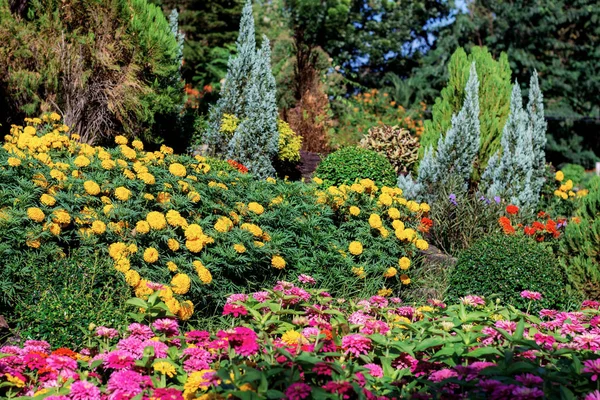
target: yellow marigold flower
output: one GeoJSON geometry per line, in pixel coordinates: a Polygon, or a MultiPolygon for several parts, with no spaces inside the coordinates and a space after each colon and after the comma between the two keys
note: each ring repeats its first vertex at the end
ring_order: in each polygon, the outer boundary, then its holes
{"type": "Polygon", "coordinates": [[[108,215],[114,208],[115,207],[111,204],[108,204],[103,207],[103,211],[105,215],[108,215]]]}
{"type": "Polygon", "coordinates": [[[187,240],[196,240],[201,239],[203,235],[203,231],[201,227],[199,225],[195,224],[190,224],[185,230],[185,236],[187,240]]]}
{"type": "Polygon", "coordinates": [[[193,253],[197,253],[201,251],[202,250],[204,245],[203,241],[199,239],[194,239],[196,240],[186,240],[185,245],[188,250],[193,253]]]}
{"type": "Polygon", "coordinates": [[[359,182],[363,187],[369,191],[375,191],[376,187],[375,182],[370,179],[361,179],[359,182]]]}
{"type": "Polygon", "coordinates": [[[147,214],[146,219],[152,229],[159,230],[161,230],[165,228],[167,224],[166,220],[163,214],[159,212],[155,211],[152,211],[147,214]]]}
{"type": "Polygon", "coordinates": [[[152,294],[153,290],[148,287],[146,284],[150,282],[145,279],[141,279],[135,289],[135,295],[136,297],[144,299],[144,300],[148,299],[148,296],[152,294]]]}
{"type": "Polygon", "coordinates": [[[86,181],[85,181],[83,185],[86,192],[90,195],[94,196],[100,193],[100,187],[96,182],[90,180],[86,181]]]}
{"type": "Polygon", "coordinates": [[[9,157],[7,160],[9,166],[15,167],[20,165],[21,163],[21,159],[13,157],[9,157]]]}
{"type": "Polygon", "coordinates": [[[106,170],[111,170],[115,168],[116,167],[116,163],[112,160],[103,160],[101,163],[102,168],[103,168],[106,170]]]}
{"type": "Polygon", "coordinates": [[[31,207],[27,209],[27,212],[28,218],[36,222],[41,222],[44,220],[45,216],[44,212],[39,208],[35,207],[31,207]]]}
{"type": "Polygon", "coordinates": [[[165,203],[170,202],[171,196],[171,194],[166,192],[159,192],[157,196],[157,202],[161,203],[161,204],[165,203]]]}
{"type": "Polygon", "coordinates": [[[94,220],[91,227],[93,233],[98,234],[103,234],[106,230],[106,224],[102,221],[98,220],[94,220]]]}
{"type": "Polygon", "coordinates": [[[39,239],[27,239],[26,241],[26,245],[29,247],[37,249],[38,248],[41,246],[41,243],[39,239]]]}
{"type": "Polygon", "coordinates": [[[166,154],[173,154],[173,149],[170,147],[163,145],[161,145],[160,150],[161,153],[166,154]]]}
{"type": "Polygon", "coordinates": [[[128,139],[124,136],[120,135],[116,135],[114,140],[117,145],[125,145],[128,143],[128,139]]]}
{"type": "Polygon", "coordinates": [[[74,164],[78,167],[80,168],[88,166],[91,162],[90,159],[82,155],[79,156],[74,159],[74,164]]]}
{"type": "Polygon", "coordinates": [[[384,205],[386,206],[390,206],[391,205],[393,201],[392,197],[388,194],[386,193],[382,193],[379,197],[379,202],[384,205]]]}
{"type": "Polygon", "coordinates": [[[258,237],[262,236],[263,232],[261,228],[258,226],[254,224],[248,223],[243,223],[240,227],[241,229],[246,230],[252,233],[254,237],[258,237]]]}
{"type": "Polygon", "coordinates": [[[557,171],[555,175],[555,179],[560,182],[562,182],[564,179],[564,173],[561,171],[557,171]]]}
{"type": "Polygon", "coordinates": [[[419,204],[411,200],[406,203],[406,208],[408,208],[411,212],[415,212],[419,211],[419,204]]]}
{"type": "Polygon", "coordinates": [[[210,272],[201,262],[196,260],[191,264],[193,264],[198,275],[200,279],[204,284],[208,284],[212,282],[212,276],[210,272]]]}
{"type": "Polygon", "coordinates": [[[18,377],[16,376],[14,376],[8,373],[4,374],[4,375],[9,383],[19,388],[23,388],[25,386],[25,382],[18,377]]]}
{"type": "Polygon", "coordinates": [[[354,274],[361,279],[364,279],[366,276],[365,272],[363,267],[353,267],[351,271],[354,274]]]}
{"type": "Polygon", "coordinates": [[[131,144],[133,148],[134,148],[139,151],[142,151],[144,147],[143,142],[142,142],[139,140],[134,140],[131,144]]]}
{"type": "Polygon", "coordinates": [[[132,287],[136,287],[139,283],[141,278],[138,272],[134,270],[130,269],[129,270],[125,272],[125,279],[127,284],[132,287]]]}
{"type": "Polygon", "coordinates": [[[254,202],[250,202],[248,205],[248,210],[258,215],[262,214],[264,211],[264,207],[258,203],[254,202]]]}
{"type": "Polygon", "coordinates": [[[270,235],[266,232],[263,232],[262,236],[261,237],[262,240],[266,242],[270,241],[271,239],[270,235]]]}
{"type": "Polygon", "coordinates": [[[149,232],[150,230],[150,226],[148,222],[144,220],[143,220],[136,222],[135,232],[141,234],[145,234],[149,232]]]}
{"type": "Polygon", "coordinates": [[[200,196],[197,192],[193,191],[192,191],[188,193],[188,197],[190,200],[191,201],[195,203],[199,201],[200,200],[200,196]]]}
{"type": "Polygon", "coordinates": [[[56,236],[60,235],[61,231],[61,226],[55,223],[51,223],[48,228],[51,233],[55,236],[56,236]]]}
{"type": "Polygon", "coordinates": [[[419,205],[420,211],[425,212],[429,212],[430,210],[430,206],[426,203],[422,203],[419,205]]]}
{"type": "Polygon", "coordinates": [[[355,183],[350,186],[350,190],[357,193],[364,193],[365,189],[365,187],[358,183],[355,183]]]}
{"type": "Polygon", "coordinates": [[[283,334],[281,340],[284,343],[289,346],[297,346],[308,343],[308,341],[301,333],[294,330],[289,330],[283,334]]]}
{"type": "Polygon", "coordinates": [[[183,321],[189,320],[189,318],[193,315],[194,309],[193,303],[189,300],[187,300],[181,303],[180,304],[180,308],[177,314],[179,318],[183,321]]]}
{"type": "Polygon", "coordinates": [[[179,212],[175,210],[169,210],[166,214],[166,219],[168,224],[174,227],[180,226],[185,224],[186,223],[185,219],[181,216],[179,212]]]}
{"type": "Polygon", "coordinates": [[[114,266],[115,269],[120,272],[125,273],[130,270],[130,261],[127,257],[122,257],[115,261],[114,266]]]}
{"type": "Polygon", "coordinates": [[[315,177],[312,178],[312,182],[316,183],[317,185],[321,185],[323,182],[323,180],[315,176],[315,177]]]}
{"type": "Polygon", "coordinates": [[[397,272],[397,269],[393,267],[389,267],[384,273],[383,276],[386,278],[390,278],[396,276],[397,272]]]}
{"type": "Polygon", "coordinates": [[[271,264],[273,267],[277,269],[281,269],[285,268],[286,264],[286,261],[281,257],[282,256],[276,255],[272,257],[271,264]]]}
{"type": "Polygon", "coordinates": [[[375,214],[371,214],[369,218],[369,224],[372,229],[378,229],[382,227],[382,223],[381,218],[379,215],[374,213],[375,214]]]}
{"type": "Polygon", "coordinates": [[[50,176],[55,179],[59,181],[63,181],[67,179],[66,175],[62,172],[56,169],[52,169],[50,172],[50,176]]]}
{"type": "Polygon", "coordinates": [[[400,277],[402,284],[406,285],[410,284],[411,280],[410,279],[406,274],[402,274],[400,277]]]}
{"type": "Polygon", "coordinates": [[[570,191],[573,187],[573,182],[570,178],[565,184],[565,191],[570,191]]]}
{"type": "Polygon", "coordinates": [[[359,207],[355,206],[351,206],[349,209],[350,214],[353,216],[357,216],[359,215],[361,211],[359,207]]]}
{"type": "Polygon", "coordinates": [[[242,244],[234,244],[234,250],[238,253],[242,254],[242,253],[246,252],[246,249],[244,245],[242,244]]]}
{"type": "Polygon", "coordinates": [[[151,185],[155,184],[155,178],[152,174],[148,173],[142,173],[138,175],[138,178],[142,180],[145,184],[151,185]]]}
{"type": "Polygon", "coordinates": [[[170,238],[169,240],[168,238],[167,244],[169,248],[171,251],[175,251],[179,250],[180,246],[180,245],[178,241],[172,238],[170,238]]]}
{"type": "Polygon", "coordinates": [[[158,252],[155,248],[151,247],[148,247],[144,252],[143,257],[145,262],[149,263],[153,263],[157,261],[159,257],[159,253],[158,252]]]}
{"type": "Polygon", "coordinates": [[[169,166],[169,172],[173,175],[179,177],[185,177],[187,174],[186,168],[181,164],[179,163],[174,163],[169,166]]]}
{"type": "Polygon", "coordinates": [[[127,251],[127,247],[125,243],[120,242],[116,242],[109,245],[109,256],[115,260],[116,260],[125,255],[127,251]]]}
{"type": "Polygon", "coordinates": [[[255,241],[253,242],[256,247],[260,247],[259,248],[264,246],[265,244],[263,242],[259,241],[255,241]]]}
{"type": "Polygon", "coordinates": [[[168,298],[170,299],[162,300],[166,303],[165,304],[169,310],[172,314],[177,315],[181,307],[180,303],[174,298],[168,298]]]}
{"type": "Polygon", "coordinates": [[[363,250],[363,244],[358,241],[354,241],[349,244],[349,246],[348,250],[351,254],[355,255],[359,255],[362,254],[363,250]]]}
{"type": "Polygon", "coordinates": [[[183,295],[189,291],[191,284],[191,280],[187,274],[182,273],[178,273],[172,278],[171,283],[171,287],[174,293],[183,295]]]}
{"type": "Polygon", "coordinates": [[[399,220],[394,220],[392,223],[393,228],[397,231],[400,230],[400,231],[404,230],[405,226],[403,222],[399,220]]]}
{"type": "Polygon", "coordinates": [[[424,240],[422,239],[418,239],[416,242],[416,247],[420,250],[427,250],[429,247],[428,243],[424,240]]]}
{"type": "Polygon", "coordinates": [[[172,272],[176,272],[178,269],[177,265],[173,262],[172,261],[168,261],[166,264],[168,269],[172,272]]]}
{"type": "Polygon", "coordinates": [[[40,199],[41,203],[47,206],[54,206],[56,202],[56,200],[54,197],[47,194],[42,194],[41,198],[40,199]]]}
{"type": "Polygon", "coordinates": [[[156,198],[151,194],[147,193],[146,192],[143,196],[144,199],[150,201],[154,200],[156,198]]]}
{"type": "Polygon", "coordinates": [[[382,289],[380,289],[377,293],[377,295],[384,297],[388,297],[393,293],[392,289],[384,288],[382,289]]]}
{"type": "Polygon", "coordinates": [[[67,225],[71,222],[71,218],[69,214],[65,210],[61,209],[57,210],[55,210],[53,214],[53,222],[63,225],[67,225]]]}
{"type": "Polygon", "coordinates": [[[411,263],[410,259],[409,259],[406,257],[401,257],[398,262],[400,269],[405,270],[406,270],[410,267],[411,263]]]}
{"type": "Polygon", "coordinates": [[[214,229],[218,231],[223,233],[229,231],[232,227],[233,229],[233,223],[229,218],[222,216],[217,220],[217,221],[214,226],[214,229]]]}
{"type": "MultiPolygon", "coordinates": [[[[401,216],[400,212],[397,208],[393,207],[390,207],[387,212],[389,217],[395,220],[399,219],[401,216]]],[[[394,228],[396,229],[395,226],[394,228]]],[[[392,225],[394,225],[393,223],[392,225]]]]}
{"type": "Polygon", "coordinates": [[[275,184],[276,182],[277,181],[273,178],[272,177],[268,177],[266,180],[268,183],[275,184]]]}

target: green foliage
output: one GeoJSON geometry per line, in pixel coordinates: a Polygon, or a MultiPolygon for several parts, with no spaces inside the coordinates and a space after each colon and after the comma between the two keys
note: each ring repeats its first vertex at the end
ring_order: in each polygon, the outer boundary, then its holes
{"type": "Polygon", "coordinates": [[[548,136],[547,148],[547,152],[552,158],[572,163],[581,165],[587,168],[594,168],[596,162],[600,160],[596,154],[590,149],[585,146],[583,137],[573,133],[572,131],[568,131],[566,139],[565,137],[557,138],[553,136],[548,136]]]}
{"type": "Polygon", "coordinates": [[[595,186],[583,200],[581,207],[577,210],[575,219],[569,222],[565,230],[564,238],[560,243],[561,264],[566,268],[569,280],[574,287],[584,292],[588,298],[596,300],[600,299],[600,186],[595,186]]]}
{"type": "Polygon", "coordinates": [[[183,84],[176,78],[179,70],[178,57],[179,44],[161,10],[143,0],[103,2],[61,2],[38,0],[27,3],[26,18],[22,19],[10,12],[7,0],[0,2],[0,57],[3,61],[0,71],[2,95],[7,97],[10,106],[4,119],[8,120],[10,116],[37,115],[45,109],[60,112],[69,126],[81,135],[83,140],[89,143],[98,142],[119,132],[142,137],[151,142],[160,143],[167,139],[179,135],[173,132],[183,101],[183,84]]]}
{"type": "Polygon", "coordinates": [[[567,278],[564,271],[551,251],[532,239],[521,235],[509,235],[499,234],[483,238],[461,253],[451,276],[448,293],[448,297],[454,301],[460,297],[471,294],[487,296],[497,294],[503,302],[507,302],[516,307],[524,310],[528,308],[529,300],[521,298],[520,293],[524,290],[541,292],[543,296],[541,301],[536,302],[531,309],[538,310],[543,308],[566,307],[571,301],[575,303],[577,299],[570,297],[567,288],[567,278]]]}
{"type": "Polygon", "coordinates": [[[318,166],[314,174],[322,179],[328,184],[332,185],[351,184],[360,179],[371,179],[379,186],[383,185],[388,186],[394,186],[396,181],[396,174],[394,168],[385,156],[374,151],[365,149],[358,147],[347,147],[336,151],[325,158],[318,166]]]}
{"type": "Polygon", "coordinates": [[[504,207],[493,200],[471,193],[467,193],[462,190],[462,182],[455,178],[450,178],[446,183],[437,187],[438,200],[431,203],[430,217],[434,222],[429,232],[429,239],[432,245],[449,255],[457,257],[461,251],[472,246],[474,242],[490,235],[500,232],[500,227],[498,223],[498,219],[504,207]]]}
{"type": "Polygon", "coordinates": [[[300,161],[300,151],[302,144],[302,137],[296,134],[285,121],[278,119],[277,123],[279,135],[278,153],[277,158],[282,161],[286,162],[297,163],[300,161]]]}
{"type": "Polygon", "coordinates": [[[375,151],[385,156],[390,162],[394,168],[397,174],[409,172],[418,160],[419,139],[411,134],[408,130],[395,126],[384,125],[372,127],[369,131],[363,138],[360,143],[360,147],[375,151]]]}
{"type": "Polygon", "coordinates": [[[575,164],[567,164],[562,166],[561,166],[560,170],[563,172],[565,180],[572,180],[573,184],[577,186],[581,184],[584,180],[586,174],[583,166],[575,164]]]}
{"type": "Polygon", "coordinates": [[[440,137],[444,136],[451,126],[452,115],[457,114],[461,110],[465,97],[465,89],[469,74],[470,65],[474,62],[479,80],[479,113],[481,144],[478,152],[480,163],[474,174],[475,178],[481,175],[489,158],[499,149],[502,130],[509,113],[509,107],[511,88],[511,72],[506,55],[502,54],[496,62],[486,48],[473,47],[469,55],[461,48],[457,49],[452,56],[448,65],[449,82],[436,100],[432,110],[432,119],[425,121],[423,134],[421,138],[421,147],[420,154],[423,158],[425,149],[430,146],[436,148],[440,137]]]}

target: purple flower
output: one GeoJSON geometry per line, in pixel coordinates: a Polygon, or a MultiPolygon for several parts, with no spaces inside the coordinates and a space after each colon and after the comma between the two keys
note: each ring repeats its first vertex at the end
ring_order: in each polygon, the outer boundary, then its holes
{"type": "Polygon", "coordinates": [[[449,200],[452,204],[456,206],[458,205],[456,199],[456,195],[453,193],[449,195],[449,200]]]}
{"type": "Polygon", "coordinates": [[[534,375],[530,373],[525,373],[527,374],[522,374],[516,377],[515,379],[519,382],[523,384],[525,386],[530,387],[539,386],[543,384],[543,380],[541,377],[534,375]]]}
{"type": "Polygon", "coordinates": [[[494,201],[498,204],[502,203],[501,202],[501,198],[498,196],[494,196],[494,201]]]}
{"type": "Polygon", "coordinates": [[[311,392],[311,387],[305,383],[297,382],[290,385],[287,389],[285,393],[287,399],[292,400],[301,400],[306,398],[310,396],[311,392]]]}

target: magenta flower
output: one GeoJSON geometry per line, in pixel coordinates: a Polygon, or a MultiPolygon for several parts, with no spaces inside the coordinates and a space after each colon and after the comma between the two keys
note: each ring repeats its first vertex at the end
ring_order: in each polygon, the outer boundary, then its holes
{"type": "Polygon", "coordinates": [[[257,301],[261,303],[262,303],[268,300],[269,298],[269,292],[264,291],[260,291],[252,294],[252,297],[257,301]]]}
{"type": "Polygon", "coordinates": [[[541,377],[534,375],[530,373],[526,373],[524,374],[518,375],[515,379],[519,382],[523,384],[524,386],[531,387],[539,386],[543,384],[543,380],[541,377]]]}
{"type": "Polygon", "coordinates": [[[340,395],[342,399],[349,399],[352,397],[351,395],[355,394],[351,383],[342,381],[337,382],[335,381],[330,381],[321,387],[328,392],[340,395]]]}
{"type": "Polygon", "coordinates": [[[574,343],[577,349],[582,350],[589,350],[596,351],[600,349],[600,335],[593,334],[589,333],[585,333],[581,335],[574,337],[574,343]]]}
{"type": "Polygon", "coordinates": [[[600,303],[599,301],[589,300],[585,300],[582,304],[582,309],[590,308],[595,309],[600,309],[600,303]]]}
{"type": "Polygon", "coordinates": [[[157,400],[184,400],[182,393],[178,390],[173,388],[159,388],[155,389],[151,398],[157,400]]]}
{"type": "Polygon", "coordinates": [[[544,398],[544,393],[540,388],[535,388],[515,386],[512,390],[512,399],[519,400],[527,400],[540,399],[544,398]]]}
{"type": "Polygon", "coordinates": [[[324,363],[316,363],[312,370],[315,374],[322,376],[331,376],[332,374],[332,369],[328,364],[324,363]]]}
{"type": "Polygon", "coordinates": [[[444,309],[446,308],[446,304],[441,301],[442,300],[434,299],[429,299],[427,300],[429,304],[435,307],[440,307],[438,308],[444,309]]]}
{"type": "Polygon", "coordinates": [[[372,306],[375,306],[383,308],[388,306],[389,302],[388,301],[385,297],[381,296],[372,296],[369,301],[372,306]]]}
{"type": "Polygon", "coordinates": [[[316,284],[316,280],[312,277],[308,275],[304,274],[302,274],[298,276],[298,280],[303,283],[312,285],[316,284]]]}
{"type": "Polygon", "coordinates": [[[224,331],[220,331],[217,333],[217,337],[223,340],[231,346],[238,355],[245,356],[249,356],[255,354],[259,348],[257,341],[257,334],[251,329],[244,327],[237,327],[232,330],[224,331]]]}
{"type": "Polygon", "coordinates": [[[134,360],[130,353],[126,351],[122,350],[115,350],[106,354],[103,364],[105,368],[109,368],[117,370],[130,369],[134,364],[134,360]]]}
{"type": "Polygon", "coordinates": [[[236,318],[243,315],[247,315],[249,313],[244,305],[229,304],[225,304],[224,307],[222,315],[232,315],[236,318]]]}
{"type": "Polygon", "coordinates": [[[539,332],[534,335],[534,339],[536,343],[536,344],[545,349],[548,350],[552,349],[553,346],[556,341],[556,339],[552,336],[543,334],[539,332]]]}
{"type": "Polygon", "coordinates": [[[310,396],[311,392],[311,387],[305,383],[297,382],[290,385],[287,389],[285,393],[287,399],[292,400],[301,400],[306,398],[310,396]]]}
{"type": "Polygon", "coordinates": [[[482,297],[474,295],[468,295],[459,299],[461,300],[461,301],[463,305],[474,307],[480,306],[484,306],[485,305],[485,301],[482,297]]]}
{"type": "Polygon", "coordinates": [[[342,340],[342,348],[346,354],[350,353],[357,357],[362,354],[367,354],[370,349],[371,343],[371,339],[367,338],[360,334],[351,334],[343,337],[342,340]]]}
{"type": "Polygon", "coordinates": [[[368,320],[372,318],[370,315],[365,314],[361,311],[357,311],[353,313],[348,317],[348,321],[352,324],[359,325],[364,325],[368,320]]]}
{"type": "Polygon", "coordinates": [[[582,371],[585,373],[592,373],[591,380],[595,382],[598,378],[598,375],[600,375],[600,359],[595,359],[593,360],[588,360],[584,361],[584,367],[582,371]]]}
{"type": "Polygon", "coordinates": [[[244,294],[232,294],[227,298],[226,303],[229,304],[239,302],[246,302],[248,298],[248,295],[244,294]]]}
{"type": "MultiPolygon", "coordinates": [[[[24,364],[31,370],[40,369],[45,367],[46,365],[46,358],[41,354],[43,353],[35,352],[29,352],[31,353],[27,353],[23,359],[24,364]]],[[[0,353],[2,352],[1,350],[0,353]]]]}
{"type": "Polygon", "coordinates": [[[186,340],[187,343],[191,343],[197,345],[206,343],[210,338],[210,334],[208,331],[204,331],[194,330],[195,331],[190,331],[185,334],[186,340]]]}
{"type": "Polygon", "coordinates": [[[148,339],[153,337],[154,333],[149,326],[137,323],[132,323],[127,328],[130,333],[130,337],[133,337],[142,340],[148,339]]]}
{"type": "Polygon", "coordinates": [[[147,387],[151,387],[152,383],[150,377],[141,375],[140,373],[133,371],[125,370],[123,371],[118,371],[112,374],[108,380],[107,389],[108,392],[113,394],[112,398],[130,398],[138,395],[147,387]]]}
{"type": "Polygon", "coordinates": [[[583,399],[586,400],[600,400],[600,391],[596,390],[592,392],[586,395],[587,396],[583,399]]]}
{"type": "Polygon", "coordinates": [[[369,364],[365,364],[364,367],[368,370],[370,375],[376,378],[383,378],[384,374],[382,367],[376,364],[370,363],[369,364]]]}
{"type": "Polygon", "coordinates": [[[168,336],[179,335],[178,323],[176,319],[166,318],[156,320],[153,324],[153,326],[157,331],[165,333],[168,336]]]}
{"type": "Polygon", "coordinates": [[[33,352],[33,351],[41,353],[48,353],[50,349],[50,345],[49,343],[45,341],[32,340],[28,340],[24,343],[23,350],[25,352],[33,352]]]}
{"type": "Polygon", "coordinates": [[[138,359],[142,357],[144,348],[144,344],[140,339],[132,337],[120,340],[117,344],[117,349],[125,351],[131,354],[134,359],[138,359]]]}
{"type": "Polygon", "coordinates": [[[60,372],[67,370],[70,371],[74,371],[77,367],[77,362],[71,358],[66,356],[55,355],[51,355],[46,359],[47,365],[51,368],[60,372]]]}
{"type": "Polygon", "coordinates": [[[436,371],[435,371],[430,374],[428,379],[433,382],[440,382],[447,379],[453,378],[458,376],[458,373],[456,371],[446,368],[436,371]]]}
{"type": "Polygon", "coordinates": [[[100,389],[90,382],[86,381],[77,381],[72,384],[70,388],[70,399],[75,400],[101,400],[101,394],[100,389]]]}
{"type": "Polygon", "coordinates": [[[542,296],[542,294],[541,293],[532,291],[525,290],[520,293],[521,297],[526,299],[533,300],[541,300],[542,296]]]}

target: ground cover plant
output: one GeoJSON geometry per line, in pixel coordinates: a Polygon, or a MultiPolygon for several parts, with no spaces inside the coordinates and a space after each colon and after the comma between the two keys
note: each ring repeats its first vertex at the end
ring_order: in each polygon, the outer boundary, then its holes
{"type": "MultiPolygon", "coordinates": [[[[313,288],[317,282],[311,276],[299,275],[297,284],[280,280],[273,288],[252,293],[229,295],[224,310],[231,328],[212,332],[201,330],[184,331],[155,293],[146,301],[135,299],[130,302],[140,310],[131,316],[136,320],[121,331],[101,326],[94,330],[86,344],[79,347],[55,349],[49,342],[30,340],[19,346],[0,347],[0,394],[9,397],[61,400],[76,399],[153,398],[157,399],[346,398],[385,399],[478,398],[501,399],[581,398],[594,399],[600,395],[596,381],[600,370],[596,353],[600,346],[598,327],[600,303],[587,301],[575,313],[544,309],[536,313],[521,312],[500,302],[475,295],[467,295],[450,305],[436,299],[418,307],[404,304],[400,299],[375,296],[358,301],[332,297],[326,290],[313,288]]],[[[544,299],[545,294],[526,290],[519,295],[529,306],[544,299]]]]}

